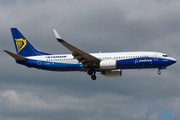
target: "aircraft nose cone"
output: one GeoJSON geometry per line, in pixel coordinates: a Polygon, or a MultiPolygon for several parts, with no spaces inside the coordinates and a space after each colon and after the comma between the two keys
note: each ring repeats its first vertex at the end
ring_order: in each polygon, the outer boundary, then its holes
{"type": "Polygon", "coordinates": [[[177,62],[175,59],[173,62],[173,64],[177,62]]]}
{"type": "Polygon", "coordinates": [[[171,63],[173,64],[177,62],[177,60],[173,58],[171,58],[171,63]]]}

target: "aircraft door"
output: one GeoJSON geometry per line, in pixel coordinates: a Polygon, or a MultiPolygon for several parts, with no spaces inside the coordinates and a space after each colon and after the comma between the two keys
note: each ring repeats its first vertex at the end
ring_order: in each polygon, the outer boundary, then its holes
{"type": "Polygon", "coordinates": [[[42,62],[42,58],[39,58],[37,62],[38,66],[41,66],[42,62]]]}
{"type": "Polygon", "coordinates": [[[156,53],[154,56],[154,60],[157,61],[158,61],[158,55],[156,53]]]}
{"type": "Polygon", "coordinates": [[[40,61],[42,60],[38,60],[38,65],[40,66],[42,62],[40,61]]]}

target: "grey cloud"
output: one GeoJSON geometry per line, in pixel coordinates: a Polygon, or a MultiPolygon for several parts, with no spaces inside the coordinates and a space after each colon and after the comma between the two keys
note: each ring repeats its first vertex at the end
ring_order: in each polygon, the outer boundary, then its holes
{"type": "Polygon", "coordinates": [[[58,96],[54,101],[49,102],[45,100],[47,99],[41,100],[36,96],[35,97],[32,93],[26,92],[19,92],[12,90],[8,90],[6,91],[1,92],[0,97],[1,101],[5,104],[1,104],[2,108],[4,108],[4,111],[2,111],[3,116],[6,116],[15,118],[19,118],[21,113],[22,118],[26,117],[31,119],[31,116],[34,116],[38,118],[46,119],[50,119],[52,115],[59,118],[61,116],[66,116],[63,118],[68,119],[87,119],[87,117],[91,119],[114,119],[121,116],[125,119],[141,119],[142,116],[147,119],[149,116],[153,115],[153,113],[149,114],[145,112],[148,112],[147,107],[141,108],[143,107],[131,107],[131,103],[132,99],[131,97],[119,96],[108,94],[98,94],[93,96],[89,98],[81,99],[74,97],[66,95],[62,95],[58,96]],[[8,111],[12,113],[11,115],[7,114],[8,111]],[[131,114],[131,116],[129,116],[128,110],[131,114]],[[71,116],[67,115],[71,113],[71,116]],[[121,108],[123,109],[119,109],[119,107],[121,108]],[[59,111],[59,115],[58,113],[57,111],[59,111]],[[118,103],[121,102],[121,104],[118,103]],[[123,104],[128,104],[126,105],[123,104]]]}

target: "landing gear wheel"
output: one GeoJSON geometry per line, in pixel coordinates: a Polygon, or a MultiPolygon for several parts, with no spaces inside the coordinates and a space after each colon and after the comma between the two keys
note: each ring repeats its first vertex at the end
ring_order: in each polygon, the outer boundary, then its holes
{"type": "Polygon", "coordinates": [[[96,78],[96,72],[94,68],[92,66],[88,71],[87,73],[90,75],[92,80],[96,80],[97,76],[96,78]]]}
{"type": "Polygon", "coordinates": [[[161,73],[160,69],[157,73],[158,73],[159,76],[161,73]]]}
{"type": "Polygon", "coordinates": [[[91,76],[92,80],[96,80],[96,76],[94,75],[91,76]]]}
{"type": "Polygon", "coordinates": [[[93,73],[93,71],[89,70],[88,73],[90,75],[94,74],[93,73]]]}

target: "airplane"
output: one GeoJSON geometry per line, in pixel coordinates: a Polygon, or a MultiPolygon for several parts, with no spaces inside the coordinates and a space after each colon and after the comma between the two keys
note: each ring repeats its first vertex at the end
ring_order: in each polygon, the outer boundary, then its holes
{"type": "Polygon", "coordinates": [[[166,54],[158,52],[148,52],[144,51],[140,52],[118,52],[100,53],[102,52],[96,53],[89,53],[85,52],[62,39],[55,29],[53,29],[56,38],[58,42],[59,42],[73,53],[71,54],[62,54],[54,55],[36,50],[30,43],[17,28],[11,28],[12,35],[16,50],[17,54],[11,52],[6,50],[4,50],[5,52],[15,59],[16,63],[27,66],[27,67],[53,71],[84,71],[86,75],[87,74],[90,75],[92,80],[96,80],[96,72],[99,72],[107,77],[117,77],[122,76],[122,70],[125,69],[140,69],[157,68],[159,76],[161,73],[160,69],[166,69],[168,65],[169,66],[175,63],[176,63],[176,59],[170,57],[166,54]]]}

